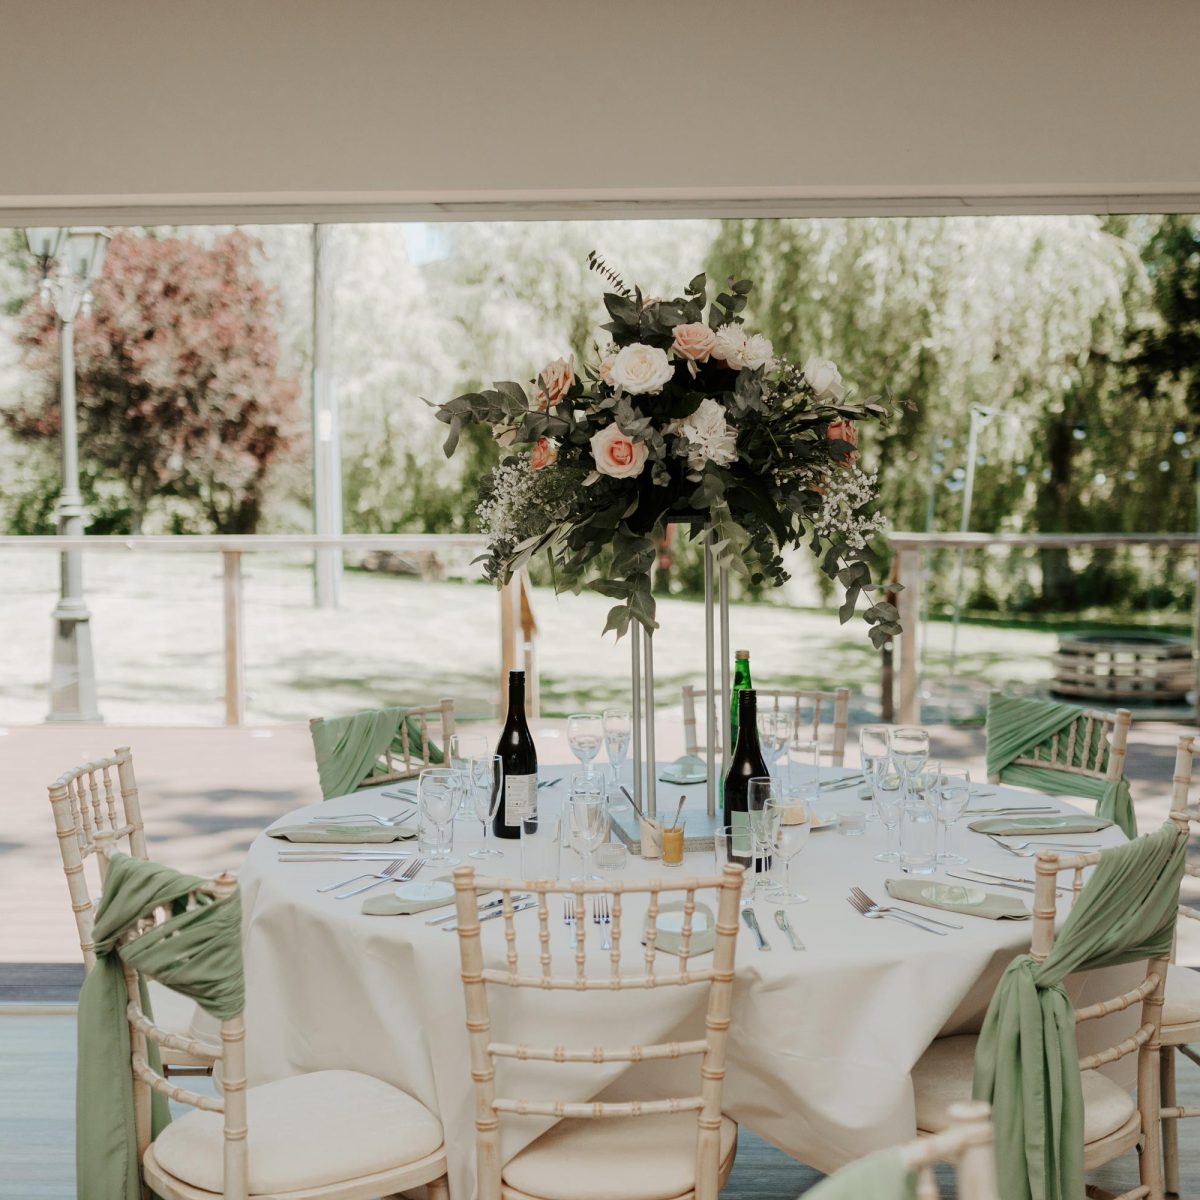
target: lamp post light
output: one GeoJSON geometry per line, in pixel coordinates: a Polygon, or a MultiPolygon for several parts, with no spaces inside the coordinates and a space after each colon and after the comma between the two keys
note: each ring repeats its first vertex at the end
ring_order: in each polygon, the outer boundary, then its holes
{"type": "MultiPolygon", "coordinates": [[[[90,284],[101,272],[110,232],[97,226],[68,229],[36,228],[27,230],[27,244],[40,269],[43,299],[53,302],[58,324],[60,359],[61,490],[57,507],[57,529],[60,536],[73,537],[83,534],[83,505],[79,484],[74,347],[74,322],[78,313],[90,303],[90,284]]],[[[68,548],[60,556],[60,597],[52,614],[53,632],[50,721],[99,721],[88,609],[83,596],[82,551],[68,548]]]]}

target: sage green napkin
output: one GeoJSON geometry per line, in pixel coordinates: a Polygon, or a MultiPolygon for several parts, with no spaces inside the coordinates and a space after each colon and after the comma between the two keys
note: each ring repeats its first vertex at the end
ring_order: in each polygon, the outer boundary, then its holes
{"type": "Polygon", "coordinates": [[[338,844],[383,843],[411,840],[419,836],[416,828],[390,827],[373,823],[358,825],[338,822],[327,824],[318,823],[276,827],[266,830],[269,836],[301,843],[329,843],[338,844]]]}
{"type": "Polygon", "coordinates": [[[1061,815],[1015,817],[988,817],[971,822],[968,827],[973,831],[986,834],[1010,835],[1039,834],[1082,834],[1098,832],[1112,827],[1115,822],[1099,817],[1090,817],[1083,814],[1075,815],[1065,814],[1061,815]]]}
{"type": "MultiPolygon", "coordinates": [[[[688,958],[690,958],[711,952],[715,946],[715,915],[709,907],[702,903],[696,903],[693,915],[693,926],[689,944],[688,958]],[[700,928],[702,921],[706,927],[700,928]]],[[[681,933],[662,928],[660,924],[655,941],[656,949],[675,956],[679,955],[682,939],[681,933]]],[[[659,923],[665,914],[678,912],[682,913],[684,909],[684,901],[678,901],[662,905],[658,913],[659,923]]]]}
{"type": "Polygon", "coordinates": [[[925,906],[988,919],[1009,919],[1020,920],[1031,919],[1032,914],[1022,901],[1014,897],[985,892],[982,887],[974,888],[969,885],[954,885],[930,881],[887,879],[886,884],[887,893],[894,899],[912,904],[925,906]]]}
{"type": "Polygon", "coordinates": [[[906,1167],[902,1151],[897,1147],[889,1147],[852,1162],[828,1176],[806,1193],[810,1200],[915,1200],[917,1193],[917,1174],[906,1167]]]}
{"type": "MultiPolygon", "coordinates": [[[[453,891],[445,898],[421,901],[398,896],[393,892],[368,897],[362,902],[361,911],[367,915],[412,915],[432,909],[450,906],[455,903],[455,895],[453,891]]],[[[452,884],[452,876],[438,876],[434,881],[452,884]]]]}

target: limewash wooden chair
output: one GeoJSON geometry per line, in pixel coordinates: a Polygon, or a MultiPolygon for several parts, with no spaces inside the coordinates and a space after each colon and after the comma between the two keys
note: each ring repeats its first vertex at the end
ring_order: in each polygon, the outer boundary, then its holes
{"type": "MultiPolygon", "coordinates": [[[[443,1132],[439,1120],[415,1099],[378,1079],[352,1071],[318,1071],[247,1089],[245,1028],[241,1005],[240,903],[235,879],[226,873],[213,881],[192,880],[183,903],[177,891],[152,914],[138,918],[118,940],[124,983],[133,1092],[133,1129],[143,1188],[164,1200],[366,1200],[425,1185],[427,1200],[449,1200],[443,1132]],[[151,1047],[179,1047],[183,1041],[154,1023],[141,1007],[141,966],[171,947],[170,937],[187,939],[186,929],[171,930],[187,919],[201,898],[214,905],[236,903],[222,959],[233,962],[236,978],[222,980],[225,995],[235,994],[235,1007],[220,1022],[221,1097],[206,1096],[172,1084],[154,1069],[151,1047]],[[194,1110],[165,1124],[154,1097],[166,1097],[194,1110]],[[139,942],[163,934],[140,961],[139,942]]],[[[212,954],[217,937],[206,930],[207,945],[193,940],[169,969],[180,967],[193,989],[199,985],[195,963],[185,961],[190,954],[212,954]]],[[[144,870],[187,882],[187,878],[146,863],[144,870]]]]}
{"type": "Polygon", "coordinates": [[[591,1195],[602,1178],[607,1195],[625,1200],[715,1200],[731,1169],[736,1151],[737,1125],[720,1112],[730,1020],[742,868],[730,863],[718,878],[600,883],[476,879],[473,867],[459,866],[454,873],[460,953],[475,1100],[478,1200],[573,1200],[582,1184],[591,1195]],[[629,992],[642,1001],[653,1001],[656,989],[702,984],[708,988],[704,1036],[694,1040],[616,1048],[526,1045],[494,1040],[488,986],[538,990],[544,993],[629,992]],[[496,1061],[546,1064],[547,1076],[560,1064],[639,1063],[699,1057],[698,1090],[691,1096],[623,1102],[536,1100],[497,1095],[496,1061]],[[504,966],[486,967],[480,937],[477,896],[496,891],[503,898],[504,966]],[[538,963],[524,974],[518,956],[511,896],[519,890],[537,896],[538,963]],[[555,975],[551,962],[550,927],[562,917],[549,911],[551,898],[574,905],[576,941],[571,971],[555,975]],[[715,888],[718,894],[711,965],[698,966],[690,950],[697,891],[715,888]],[[500,1159],[500,1117],[555,1118],[559,1121],[505,1164],[500,1159]],[[657,920],[663,896],[683,895],[679,954],[664,965],[656,954],[657,920]],[[603,894],[611,903],[611,949],[587,956],[588,921],[583,918],[585,899],[603,894]],[[646,942],[643,953],[622,955],[622,912],[627,898],[648,900],[644,924],[639,920],[629,936],[646,942]]]}
{"type": "MultiPolygon", "coordinates": [[[[1200,1056],[1192,1044],[1200,1044],[1200,971],[1176,965],[1173,960],[1168,970],[1160,1036],[1161,1049],[1161,1110],[1165,1189],[1168,1194],[1180,1194],[1178,1131],[1178,1120],[1200,1117],[1200,1108],[1179,1106],[1176,1093],[1176,1067],[1180,1055],[1200,1067],[1200,1056]]],[[[1186,818],[1192,827],[1200,827],[1200,813],[1191,801],[1190,792],[1197,739],[1193,734],[1178,739],[1173,791],[1173,813],[1180,819],[1186,818]]],[[[1181,903],[1178,914],[1184,918],[1200,922],[1200,911],[1181,903]]],[[[1200,879],[1200,865],[1189,861],[1185,866],[1185,875],[1200,879]]]]}
{"type": "Polygon", "coordinates": [[[444,698],[435,704],[366,711],[339,718],[312,718],[309,723],[323,798],[347,794],[351,791],[415,777],[426,767],[442,763],[455,728],[454,700],[444,698]],[[431,729],[435,724],[437,728],[437,741],[431,729]]]}
{"type": "MultiPolygon", "coordinates": [[[[94,905],[87,875],[89,860],[98,867],[97,840],[108,838],[115,844],[122,841],[130,856],[145,860],[148,856],[142,815],[130,747],[120,747],[109,757],[89,762],[61,774],[48,788],[62,862],[86,971],[90,971],[95,961],[93,938],[94,905]]],[[[188,1042],[188,1046],[172,1047],[164,1052],[163,1065],[170,1074],[211,1074],[216,1027],[205,1021],[193,1003],[155,985],[150,989],[151,1007],[160,1026],[188,1042]]]]}
{"type": "MultiPolygon", "coordinates": [[[[777,712],[784,704],[790,704],[794,715],[792,738],[799,738],[803,729],[809,733],[813,741],[831,755],[830,762],[824,765],[843,766],[847,739],[850,690],[844,686],[831,691],[776,689],[756,689],[760,714],[767,709],[766,700],[772,701],[771,708],[777,712]],[[801,723],[801,704],[812,705],[812,720],[801,723]],[[828,737],[822,741],[821,730],[823,716],[833,721],[828,737]]],[[[696,701],[706,704],[708,692],[685,684],[681,690],[686,755],[702,755],[704,748],[700,743],[696,701]]]]}
{"type": "Polygon", "coordinates": [[[917,1200],[939,1200],[940,1193],[933,1166],[946,1162],[954,1167],[956,1200],[999,1200],[994,1159],[994,1140],[988,1104],[975,1101],[950,1105],[945,1132],[918,1138],[906,1144],[875,1152],[842,1168],[805,1193],[805,1200],[894,1200],[914,1194],[917,1200]]]}
{"type": "MultiPolygon", "coordinates": [[[[1041,851],[1036,858],[1032,946],[1029,954],[1011,963],[993,1000],[982,1033],[937,1039],[915,1067],[913,1080],[918,1130],[934,1134],[947,1128],[949,1105],[1002,1086],[1007,1102],[1022,1101],[1020,1088],[1002,1080],[1005,1028],[1011,1038],[1021,989],[1025,981],[1013,975],[1007,1014],[1001,997],[1013,973],[1032,967],[1024,995],[1036,994],[1046,1021],[1045,996],[1058,1003],[1057,1023],[1062,1029],[1130,1009],[1139,1010],[1139,1026],[1131,1036],[1077,1059],[1081,1094],[1082,1172],[1096,1169],[1135,1149],[1139,1151],[1140,1186],[1123,1194],[1118,1200],[1162,1200],[1163,1182],[1160,1135],[1160,1033],[1170,945],[1169,924],[1178,895],[1187,822],[1176,813],[1161,831],[1115,849],[1072,856],[1041,851]],[[1082,932],[1094,948],[1075,955],[1059,955],[1057,975],[1090,970],[1116,962],[1145,961],[1143,979],[1126,993],[1073,1010],[1053,979],[1039,980],[1036,972],[1055,953],[1057,940],[1082,932]],[[1089,880],[1088,901],[1095,919],[1084,930],[1067,925],[1056,933],[1058,874],[1072,874],[1070,893],[1073,912],[1084,889],[1083,872],[1107,855],[1128,865],[1141,848],[1156,851],[1156,857],[1145,856],[1153,871],[1123,877],[1134,881],[1117,894],[1108,891],[1115,872],[1089,880]],[[1137,1054],[1136,1100],[1098,1069],[1131,1054],[1137,1054]],[[1105,937],[1105,931],[1118,929],[1122,917],[1142,925],[1105,937]],[[1148,957],[1138,953],[1138,947],[1154,946],[1148,957]]],[[[1039,1123],[1037,1111],[1026,1111],[1016,1126],[1015,1142],[1005,1142],[998,1125],[997,1155],[1001,1170],[1025,1171],[1015,1160],[1030,1147],[1020,1132],[1032,1123],[1043,1131],[1057,1164],[1077,1153],[1074,1146],[1053,1143],[1054,1132],[1039,1123]]],[[[1074,1057],[1073,1041],[1055,1065],[1074,1057]]],[[[1003,1118],[997,1097],[994,1115],[1003,1118]]]]}

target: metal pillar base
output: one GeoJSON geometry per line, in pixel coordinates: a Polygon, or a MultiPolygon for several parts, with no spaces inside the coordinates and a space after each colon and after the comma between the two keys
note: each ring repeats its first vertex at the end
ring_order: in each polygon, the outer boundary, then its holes
{"type": "Polygon", "coordinates": [[[53,722],[100,722],[102,718],[98,708],[95,681],[94,661],[90,631],[90,615],[84,605],[74,606],[67,602],[55,608],[52,615],[53,633],[50,690],[50,711],[46,720],[53,722]]]}

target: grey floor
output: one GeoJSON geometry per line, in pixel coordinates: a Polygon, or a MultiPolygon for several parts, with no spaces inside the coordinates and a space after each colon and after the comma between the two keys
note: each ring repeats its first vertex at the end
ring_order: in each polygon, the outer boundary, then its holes
{"type": "MultiPolygon", "coordinates": [[[[0,1011],[0,1200],[73,1200],[76,1194],[73,1162],[75,1023],[73,1015],[19,1015],[0,1011]]],[[[730,1200],[753,1196],[757,1200],[794,1200],[820,1178],[818,1173],[796,1162],[746,1131],[741,1132],[736,1166],[722,1195],[730,1200]]],[[[1200,1196],[1200,1120],[1182,1124],[1183,1196],[1200,1196]]],[[[1136,1164],[1132,1156],[1093,1177],[1095,1181],[1116,1191],[1131,1187],[1136,1183],[1136,1164]]],[[[1200,1104],[1200,1070],[1184,1063],[1180,1075],[1182,1103],[1200,1104]]]]}

